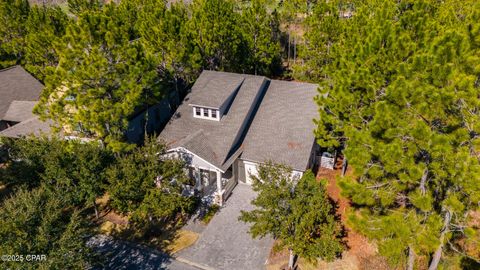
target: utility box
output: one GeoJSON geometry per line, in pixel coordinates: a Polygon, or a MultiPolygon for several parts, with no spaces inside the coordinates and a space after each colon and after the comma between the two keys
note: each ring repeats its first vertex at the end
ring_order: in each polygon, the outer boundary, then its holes
{"type": "Polygon", "coordinates": [[[335,161],[335,157],[331,154],[327,152],[323,152],[321,156],[320,167],[329,169],[333,170],[334,169],[335,161]]]}

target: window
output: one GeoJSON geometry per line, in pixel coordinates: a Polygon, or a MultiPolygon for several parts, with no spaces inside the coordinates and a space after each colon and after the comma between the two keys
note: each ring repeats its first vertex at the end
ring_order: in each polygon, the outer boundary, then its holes
{"type": "Polygon", "coordinates": [[[220,116],[219,112],[220,113],[218,109],[213,109],[200,107],[194,106],[193,109],[193,117],[197,118],[213,120],[219,121],[220,116]]]}

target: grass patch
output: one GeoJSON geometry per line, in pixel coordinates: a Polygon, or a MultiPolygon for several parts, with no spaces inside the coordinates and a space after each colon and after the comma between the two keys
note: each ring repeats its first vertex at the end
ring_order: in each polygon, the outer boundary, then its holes
{"type": "Polygon", "coordinates": [[[126,226],[124,225],[116,224],[112,222],[107,220],[100,225],[99,229],[102,234],[110,235],[115,234],[117,234],[123,232],[126,228],[126,226]]]}
{"type": "Polygon", "coordinates": [[[220,209],[220,206],[215,204],[214,204],[210,206],[205,214],[201,219],[204,224],[208,224],[214,216],[220,209]]]}
{"type": "Polygon", "coordinates": [[[165,231],[160,235],[149,240],[149,241],[144,242],[148,245],[152,246],[169,254],[173,254],[178,252],[194,244],[199,238],[199,234],[188,230],[183,230],[181,229],[176,231],[165,231]]]}
{"type": "Polygon", "coordinates": [[[106,193],[101,197],[96,198],[95,202],[98,206],[102,208],[106,208],[108,204],[110,198],[108,193],[106,193]]]}
{"type": "Polygon", "coordinates": [[[198,240],[199,236],[200,235],[196,233],[191,231],[185,230],[179,230],[176,234],[173,240],[168,242],[167,249],[168,251],[173,254],[186,248],[192,245],[198,240]]]}

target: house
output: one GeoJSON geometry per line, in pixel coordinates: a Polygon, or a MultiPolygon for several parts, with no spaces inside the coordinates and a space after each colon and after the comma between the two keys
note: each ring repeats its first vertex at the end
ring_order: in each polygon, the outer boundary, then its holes
{"type": "Polygon", "coordinates": [[[42,90],[44,86],[36,79],[20,66],[15,66],[6,69],[0,70],[0,136],[15,137],[24,136],[30,134],[38,135],[41,133],[46,133],[50,132],[50,123],[38,120],[40,119],[31,112],[39,99],[42,90]]]}
{"type": "MultiPolygon", "coordinates": [[[[31,135],[38,136],[42,134],[52,134],[51,126],[54,122],[40,120],[32,111],[37,102],[44,87],[42,83],[37,80],[20,66],[15,66],[0,71],[0,136],[17,138],[31,135]]],[[[145,132],[152,133],[160,130],[162,126],[166,124],[178,102],[177,94],[173,91],[169,96],[158,103],[151,106],[140,108],[129,118],[129,123],[125,135],[127,141],[133,143],[142,142],[145,132]]],[[[78,138],[74,130],[64,128],[65,138],[78,138]]]]}
{"type": "Polygon", "coordinates": [[[318,109],[313,99],[317,92],[318,85],[307,83],[273,80],[266,77],[204,70],[192,87],[190,91],[159,136],[159,140],[165,142],[168,147],[168,154],[182,158],[187,162],[190,177],[195,180],[195,190],[206,196],[213,196],[216,203],[222,204],[238,183],[252,184],[251,175],[256,174],[258,165],[268,160],[289,165],[295,174],[300,175],[314,165],[318,150],[313,131],[315,126],[313,120],[318,115],[318,109]]]}

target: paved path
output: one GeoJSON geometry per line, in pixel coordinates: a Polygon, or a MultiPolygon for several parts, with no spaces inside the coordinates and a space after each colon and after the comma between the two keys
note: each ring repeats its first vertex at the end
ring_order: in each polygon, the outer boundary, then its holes
{"type": "Polygon", "coordinates": [[[252,239],[248,232],[249,225],[237,220],[241,210],[250,210],[254,209],[250,202],[255,196],[250,186],[239,184],[235,189],[225,205],[213,218],[204,230],[195,244],[177,254],[179,260],[191,262],[203,267],[205,269],[228,270],[250,270],[265,269],[265,264],[273,242],[271,238],[257,239],[252,239]]]}
{"type": "Polygon", "coordinates": [[[200,269],[178,261],[168,255],[151,248],[136,244],[120,240],[116,240],[111,237],[103,235],[99,235],[89,240],[89,245],[93,247],[93,249],[104,256],[104,266],[93,269],[132,270],[140,269],[147,270],[159,269],[170,270],[198,270],[200,269]]]}

